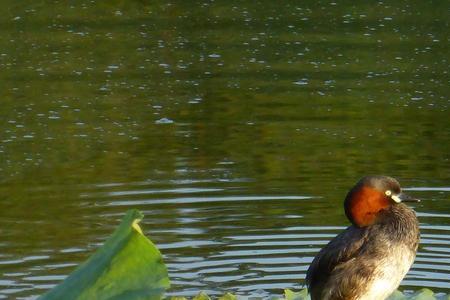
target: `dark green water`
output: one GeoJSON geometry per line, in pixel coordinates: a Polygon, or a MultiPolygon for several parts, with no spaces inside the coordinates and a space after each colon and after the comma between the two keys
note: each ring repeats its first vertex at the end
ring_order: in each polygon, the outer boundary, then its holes
{"type": "Polygon", "coordinates": [[[421,223],[422,239],[417,260],[399,289],[412,291],[424,287],[448,293],[450,286],[450,129],[449,6],[447,1],[369,1],[359,5],[352,1],[255,2],[203,1],[111,1],[107,4],[93,2],[1,1],[0,36],[0,299],[33,299],[59,282],[107,238],[128,208],[138,208],[147,215],[142,228],[163,251],[173,283],[171,294],[192,295],[203,289],[213,294],[229,291],[245,295],[281,294],[284,288],[301,288],[307,268],[317,250],[348,224],[341,205],[347,190],[364,174],[383,174],[396,177],[409,192],[424,200],[415,207],[421,223]]]}

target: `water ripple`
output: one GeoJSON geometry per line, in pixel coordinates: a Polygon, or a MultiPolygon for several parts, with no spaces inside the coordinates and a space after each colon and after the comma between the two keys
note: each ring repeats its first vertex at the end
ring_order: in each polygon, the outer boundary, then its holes
{"type": "MultiPolygon", "coordinates": [[[[275,295],[285,288],[301,288],[309,265],[319,249],[346,227],[340,218],[342,213],[341,208],[337,209],[333,220],[323,219],[318,212],[329,212],[328,203],[324,201],[307,201],[313,199],[323,199],[317,196],[276,194],[252,194],[234,183],[202,182],[193,180],[173,186],[159,182],[157,188],[151,183],[136,183],[129,185],[118,183],[101,185],[98,190],[88,187],[89,191],[81,191],[83,210],[99,212],[96,217],[102,222],[108,221],[100,241],[98,235],[86,246],[86,238],[76,240],[59,249],[46,250],[25,256],[0,254],[0,265],[5,268],[4,277],[0,282],[1,295],[7,297],[31,291],[42,291],[58,283],[97,246],[108,236],[123,214],[124,209],[137,207],[148,216],[143,222],[143,227],[164,254],[173,286],[169,295],[194,295],[200,290],[210,291],[213,296],[227,290],[248,295],[275,295]]],[[[421,224],[421,241],[416,260],[401,287],[414,290],[424,286],[440,290],[448,289],[450,285],[450,227],[441,221],[450,219],[448,214],[429,212],[418,207],[419,219],[426,218],[427,223],[421,224]]],[[[0,247],[7,248],[10,242],[1,242],[0,247]]]]}

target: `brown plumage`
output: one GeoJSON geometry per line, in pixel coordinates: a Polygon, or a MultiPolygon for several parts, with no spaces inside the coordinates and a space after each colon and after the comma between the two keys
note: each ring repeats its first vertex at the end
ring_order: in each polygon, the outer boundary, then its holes
{"type": "Polygon", "coordinates": [[[381,300],[389,296],[398,286],[413,262],[417,250],[419,239],[418,221],[413,210],[401,203],[396,203],[401,200],[406,201],[414,200],[401,193],[400,185],[395,179],[383,176],[369,176],[361,179],[354,188],[350,190],[345,201],[345,207],[346,215],[353,224],[333,239],[317,254],[307,272],[306,280],[312,300],[356,300],[360,299],[381,300]]]}

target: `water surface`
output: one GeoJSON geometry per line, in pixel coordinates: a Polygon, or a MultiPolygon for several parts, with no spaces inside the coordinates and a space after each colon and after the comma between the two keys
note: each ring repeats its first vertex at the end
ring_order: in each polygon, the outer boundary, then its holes
{"type": "Polygon", "coordinates": [[[399,289],[416,290],[424,286],[447,294],[450,286],[450,231],[449,96],[450,92],[448,4],[444,1],[372,2],[367,3],[311,1],[232,3],[222,1],[128,2],[114,1],[108,4],[85,2],[71,4],[3,1],[4,14],[1,18],[0,79],[0,293],[1,299],[33,299],[59,282],[106,240],[128,208],[138,208],[146,214],[142,227],[163,252],[172,280],[171,295],[193,295],[202,289],[214,295],[229,291],[244,295],[264,296],[281,294],[284,288],[302,288],[307,267],[318,249],[349,224],[341,207],[347,190],[364,174],[383,174],[397,177],[408,192],[424,200],[415,206],[421,225],[422,239],[416,261],[399,289]]]}

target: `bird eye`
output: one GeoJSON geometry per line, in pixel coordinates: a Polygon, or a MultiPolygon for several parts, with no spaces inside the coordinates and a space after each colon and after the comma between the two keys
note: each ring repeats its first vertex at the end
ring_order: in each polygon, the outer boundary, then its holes
{"type": "Polygon", "coordinates": [[[391,196],[392,194],[391,190],[387,190],[385,193],[386,196],[391,196]]]}

